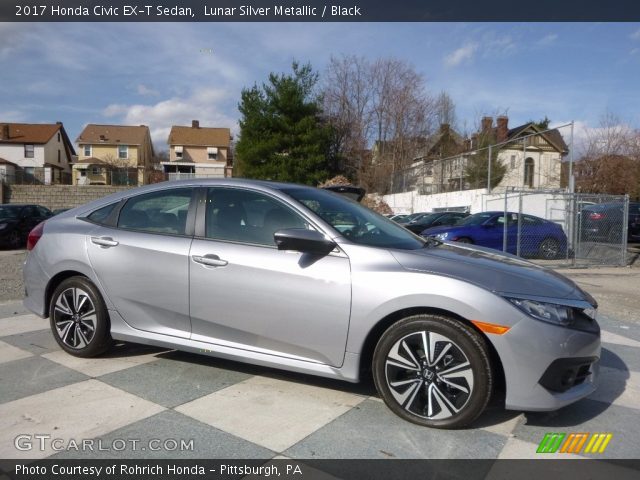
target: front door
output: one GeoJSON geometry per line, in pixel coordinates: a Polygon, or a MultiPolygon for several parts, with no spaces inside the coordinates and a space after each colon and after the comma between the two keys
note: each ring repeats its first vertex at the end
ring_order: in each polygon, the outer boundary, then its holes
{"type": "Polygon", "coordinates": [[[350,312],[351,292],[349,259],[339,250],[321,257],[295,252],[277,250],[273,238],[273,232],[286,228],[314,228],[303,216],[279,200],[267,194],[247,189],[224,187],[207,188],[205,208],[206,220],[202,237],[194,239],[191,250],[190,285],[190,301],[192,328],[192,339],[222,345],[290,358],[340,366],[344,357],[350,312]]]}

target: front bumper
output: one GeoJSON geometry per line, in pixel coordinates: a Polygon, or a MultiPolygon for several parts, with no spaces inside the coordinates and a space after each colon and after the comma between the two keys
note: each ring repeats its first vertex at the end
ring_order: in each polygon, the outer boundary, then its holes
{"type": "Polygon", "coordinates": [[[556,410],[586,397],[596,389],[599,373],[600,343],[600,334],[569,329],[525,317],[502,336],[491,335],[490,338],[500,357],[505,375],[506,391],[505,407],[512,410],[541,411],[556,410]]]}

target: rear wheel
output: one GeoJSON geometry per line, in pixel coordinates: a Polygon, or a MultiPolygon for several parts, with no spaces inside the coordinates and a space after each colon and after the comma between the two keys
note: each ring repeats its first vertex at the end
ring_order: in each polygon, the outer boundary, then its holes
{"type": "Polygon", "coordinates": [[[557,258],[560,254],[560,244],[557,239],[551,238],[545,238],[540,244],[538,249],[540,258],[547,259],[553,259],[557,258]]]}
{"type": "Polygon", "coordinates": [[[9,236],[9,237],[8,241],[11,248],[18,248],[22,245],[22,240],[20,235],[18,231],[14,230],[9,236]]]}
{"type": "Polygon", "coordinates": [[[470,238],[466,237],[462,237],[456,240],[459,244],[460,243],[472,244],[473,242],[470,238]]]}
{"type": "Polygon", "coordinates": [[[55,290],[51,298],[49,311],[51,328],[55,339],[62,349],[75,356],[82,357],[91,357],[99,355],[111,347],[112,341],[109,330],[108,314],[102,298],[96,287],[87,278],[78,276],[64,280],[55,290]]]}
{"type": "Polygon", "coordinates": [[[402,320],[394,324],[383,334],[376,347],[373,360],[373,371],[376,388],[388,407],[399,416],[414,423],[435,428],[459,428],[471,423],[486,407],[492,393],[493,377],[486,341],[478,332],[456,320],[438,315],[416,315],[402,320]]]}

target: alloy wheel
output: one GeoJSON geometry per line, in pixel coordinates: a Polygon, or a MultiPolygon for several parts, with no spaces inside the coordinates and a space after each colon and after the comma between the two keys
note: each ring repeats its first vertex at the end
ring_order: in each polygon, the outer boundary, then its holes
{"type": "Polygon", "coordinates": [[[97,324],[97,314],[95,306],[88,293],[80,288],[74,287],[63,290],[56,299],[53,316],[56,331],[61,341],[67,346],[73,349],[82,349],[88,346],[94,338],[97,324]]]}
{"type": "Polygon", "coordinates": [[[557,258],[560,252],[560,246],[557,240],[551,238],[547,238],[541,243],[539,248],[541,257],[545,259],[553,259],[557,258]]]}
{"type": "Polygon", "coordinates": [[[444,335],[428,331],[418,331],[407,335],[395,342],[386,357],[385,368],[387,385],[396,402],[409,413],[430,420],[442,420],[454,416],[464,408],[473,393],[474,379],[472,368],[467,356],[458,344],[444,335]]]}

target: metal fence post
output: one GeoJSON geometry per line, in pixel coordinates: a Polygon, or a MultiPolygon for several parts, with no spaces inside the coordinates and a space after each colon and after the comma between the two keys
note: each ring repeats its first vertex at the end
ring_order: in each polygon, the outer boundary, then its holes
{"type": "Polygon", "coordinates": [[[508,196],[508,192],[505,188],[504,210],[503,227],[503,252],[507,252],[507,235],[508,231],[507,226],[507,216],[508,206],[507,202],[508,196]]]}
{"type": "Polygon", "coordinates": [[[622,257],[622,261],[621,266],[627,266],[627,246],[628,234],[629,212],[629,196],[627,193],[624,198],[624,202],[622,223],[623,227],[622,230],[621,243],[622,257]]]}

